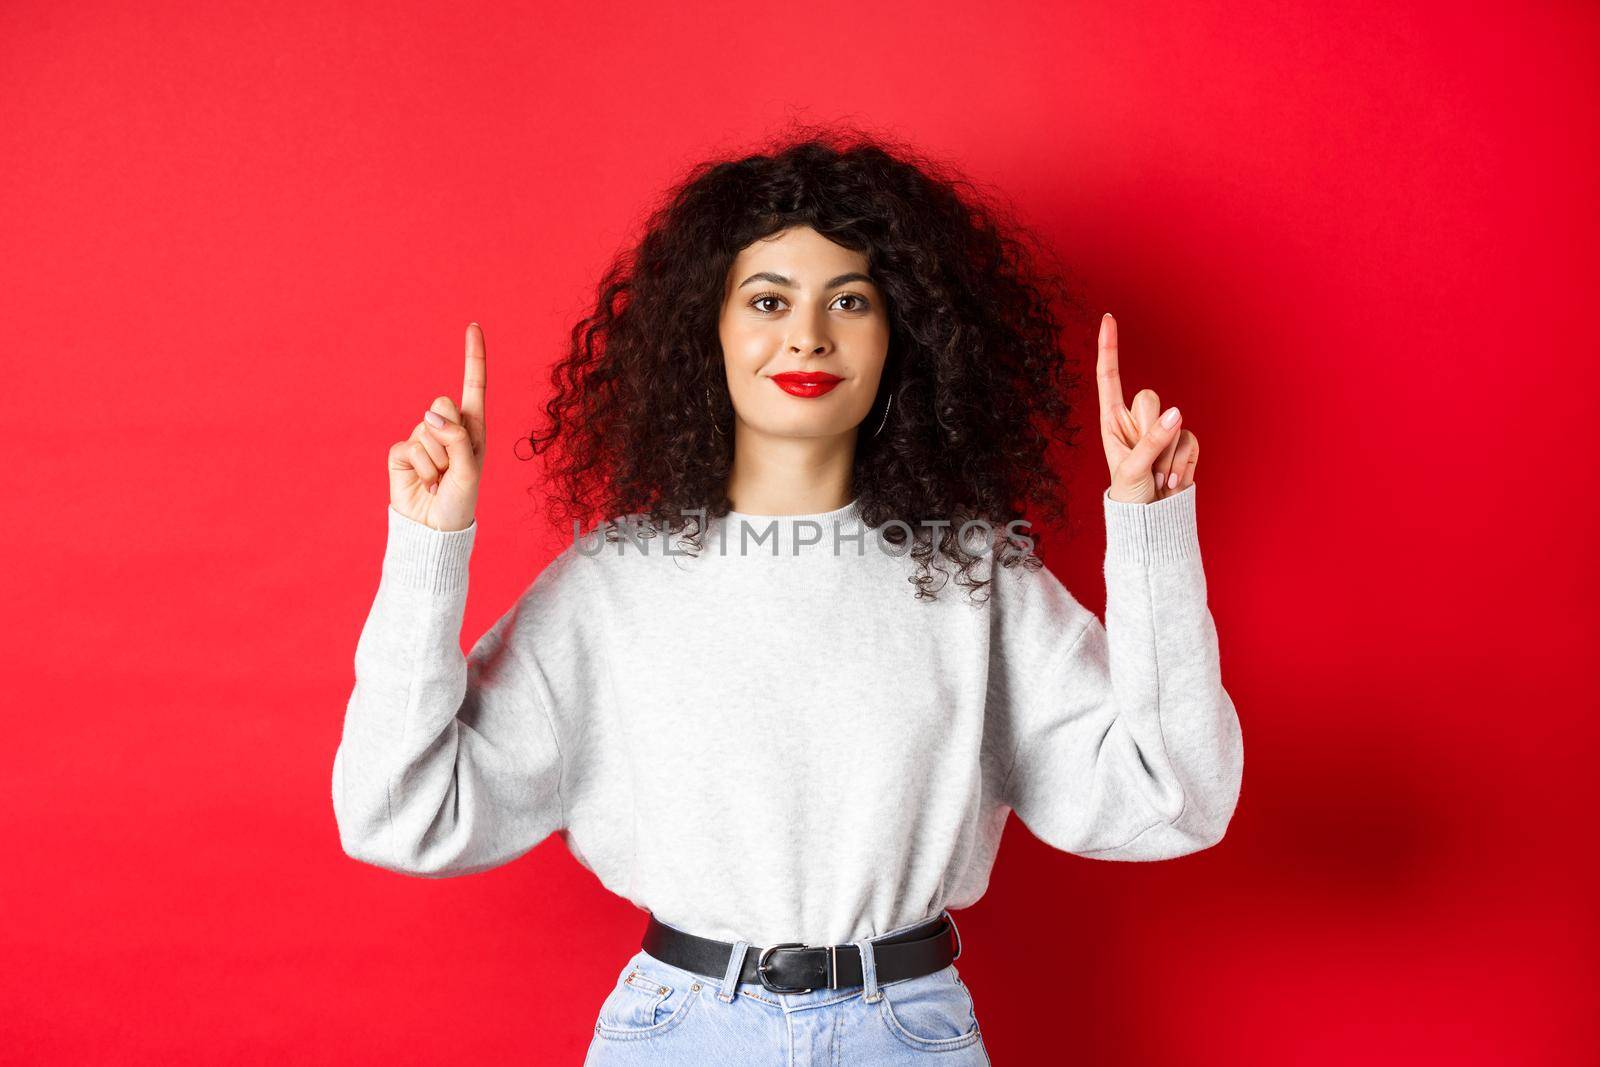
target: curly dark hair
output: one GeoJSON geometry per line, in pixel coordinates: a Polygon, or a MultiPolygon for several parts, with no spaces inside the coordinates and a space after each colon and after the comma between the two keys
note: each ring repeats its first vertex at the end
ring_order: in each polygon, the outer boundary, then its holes
{"type": "MultiPolygon", "coordinates": [[[[1062,317],[1087,325],[1082,301],[1069,290],[1049,251],[1002,206],[960,173],[883,137],[836,125],[792,130],[762,153],[698,164],[649,217],[642,238],[615,258],[598,285],[595,309],[572,328],[570,352],[550,372],[555,392],[544,407],[547,424],[524,437],[533,455],[547,450],[548,515],[557,525],[587,529],[596,520],[614,532],[617,517],[631,516],[657,531],[688,531],[694,509],[719,518],[732,508],[725,491],[732,468],[731,402],[726,385],[718,325],[727,273],[739,252],[753,242],[795,225],[806,225],[838,244],[864,253],[885,300],[891,335],[881,385],[863,426],[876,426],[892,391],[892,412],[878,437],[860,433],[853,462],[853,484],[863,523],[873,530],[896,518],[910,526],[918,598],[933,596],[933,556],[958,562],[961,583],[976,591],[989,583],[971,574],[976,560],[956,535],[963,522],[978,519],[1003,532],[988,546],[1002,566],[1041,565],[1031,551],[1019,553],[1004,527],[1018,517],[1055,523],[1064,517],[1053,446],[1073,447],[1070,394],[1080,381],[1058,343],[1062,317]]],[[[905,528],[892,524],[878,535],[903,547],[905,528]]]]}

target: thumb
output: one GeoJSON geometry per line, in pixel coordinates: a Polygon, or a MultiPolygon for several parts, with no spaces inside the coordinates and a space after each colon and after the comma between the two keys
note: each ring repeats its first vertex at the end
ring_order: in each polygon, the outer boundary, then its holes
{"type": "Polygon", "coordinates": [[[1146,472],[1152,468],[1158,458],[1180,431],[1181,415],[1177,407],[1169,407],[1160,419],[1154,421],[1129,454],[1127,462],[1134,470],[1146,472]]]}
{"type": "Polygon", "coordinates": [[[429,433],[446,448],[448,467],[443,477],[464,487],[470,487],[476,484],[479,472],[478,462],[468,431],[458,422],[447,418],[434,411],[429,411],[426,416],[429,433]],[[443,425],[435,425],[436,418],[443,425]]]}

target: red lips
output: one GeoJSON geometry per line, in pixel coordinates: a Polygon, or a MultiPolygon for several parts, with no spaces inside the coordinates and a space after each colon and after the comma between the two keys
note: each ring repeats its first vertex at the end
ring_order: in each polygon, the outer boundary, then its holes
{"type": "Polygon", "coordinates": [[[820,396],[830,391],[843,379],[838,376],[822,372],[787,372],[770,376],[772,380],[787,393],[799,397],[808,398],[820,396]]]}

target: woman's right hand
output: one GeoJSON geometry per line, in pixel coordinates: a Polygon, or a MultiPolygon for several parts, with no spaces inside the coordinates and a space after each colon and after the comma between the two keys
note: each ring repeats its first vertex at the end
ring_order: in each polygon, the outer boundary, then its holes
{"type": "Polygon", "coordinates": [[[464,530],[473,523],[482,466],[485,440],[484,401],[486,378],[486,356],[482,330],[475,322],[467,327],[465,376],[460,408],[447,396],[438,396],[408,438],[391,446],[388,459],[391,506],[402,515],[439,531],[464,530]]]}

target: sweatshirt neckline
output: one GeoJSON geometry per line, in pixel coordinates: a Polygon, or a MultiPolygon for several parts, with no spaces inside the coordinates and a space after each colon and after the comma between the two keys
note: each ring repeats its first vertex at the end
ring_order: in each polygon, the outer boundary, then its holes
{"type": "Polygon", "coordinates": [[[746,522],[767,523],[775,520],[791,522],[802,521],[831,522],[844,521],[854,517],[859,509],[859,495],[845,505],[839,508],[824,512],[782,515],[749,513],[733,510],[727,512],[725,517],[731,520],[742,520],[746,522]]]}

